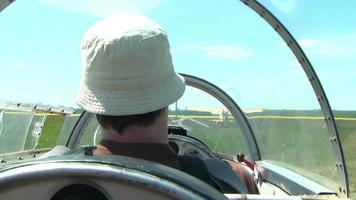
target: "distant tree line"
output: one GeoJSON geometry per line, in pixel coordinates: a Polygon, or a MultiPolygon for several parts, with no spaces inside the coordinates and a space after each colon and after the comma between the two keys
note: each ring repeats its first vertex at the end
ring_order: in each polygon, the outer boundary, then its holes
{"type": "Polygon", "coordinates": [[[188,110],[169,110],[169,115],[192,115],[205,116],[209,116],[214,115],[210,112],[206,111],[202,111],[188,110]]]}
{"type": "Polygon", "coordinates": [[[356,117],[356,111],[343,111],[333,110],[334,117],[356,117]]]}
{"type": "MultiPolygon", "coordinates": [[[[321,110],[263,110],[263,112],[249,113],[246,115],[251,116],[321,116],[322,114],[321,110]]],[[[356,111],[349,111],[333,110],[334,117],[356,117],[356,111]]]]}

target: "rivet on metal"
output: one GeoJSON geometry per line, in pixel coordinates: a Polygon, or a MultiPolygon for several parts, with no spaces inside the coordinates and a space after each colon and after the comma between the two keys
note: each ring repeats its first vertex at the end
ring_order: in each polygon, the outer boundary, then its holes
{"type": "Polygon", "coordinates": [[[281,27],[277,24],[274,28],[274,30],[278,32],[278,31],[280,28],[281,27]]]}
{"type": "Polygon", "coordinates": [[[261,10],[261,16],[265,16],[266,12],[263,10],[261,10]]]}
{"type": "Polygon", "coordinates": [[[337,139],[336,141],[336,137],[331,137],[330,140],[332,143],[336,143],[337,139]]]}
{"type": "Polygon", "coordinates": [[[301,63],[305,62],[305,60],[306,59],[302,58],[298,60],[300,64],[301,63]]]}
{"type": "Polygon", "coordinates": [[[342,168],[342,163],[338,162],[336,162],[335,165],[337,168],[342,168]]]}
{"type": "Polygon", "coordinates": [[[309,81],[314,81],[316,79],[313,77],[309,77],[309,81]]]}

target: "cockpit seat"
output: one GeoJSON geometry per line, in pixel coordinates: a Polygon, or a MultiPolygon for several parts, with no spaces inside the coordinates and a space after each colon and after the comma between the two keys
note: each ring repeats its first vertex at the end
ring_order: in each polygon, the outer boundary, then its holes
{"type": "Polygon", "coordinates": [[[178,170],[155,163],[143,160],[128,157],[111,155],[101,156],[69,155],[52,157],[10,166],[6,168],[1,169],[0,178],[0,188],[1,198],[6,199],[23,199],[25,196],[27,200],[42,199],[50,199],[54,198],[56,194],[66,191],[66,187],[73,189],[72,185],[79,185],[84,187],[91,188],[104,195],[108,199],[210,199],[226,199],[225,196],[214,188],[203,182],[178,170]]]}

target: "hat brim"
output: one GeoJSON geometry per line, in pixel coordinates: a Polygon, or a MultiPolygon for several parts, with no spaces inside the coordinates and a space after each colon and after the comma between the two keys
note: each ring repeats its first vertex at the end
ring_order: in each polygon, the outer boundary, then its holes
{"type": "Polygon", "coordinates": [[[184,94],[185,88],[185,81],[183,77],[178,74],[174,74],[174,76],[168,78],[158,85],[141,91],[96,91],[88,87],[84,84],[81,85],[80,92],[77,98],[76,103],[85,110],[92,113],[97,114],[120,116],[139,114],[147,113],[158,110],[168,106],[176,101],[184,94]]]}

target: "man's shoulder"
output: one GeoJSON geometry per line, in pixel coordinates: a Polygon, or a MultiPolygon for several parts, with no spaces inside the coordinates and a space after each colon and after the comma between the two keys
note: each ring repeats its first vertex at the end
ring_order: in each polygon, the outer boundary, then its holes
{"type": "Polygon", "coordinates": [[[206,182],[215,187],[224,193],[248,193],[249,191],[245,183],[244,179],[240,178],[240,173],[236,173],[234,170],[238,166],[232,167],[229,162],[217,158],[213,158],[203,159],[196,156],[179,156],[178,158],[181,170],[195,177],[200,179],[205,182],[206,182]]]}
{"type": "Polygon", "coordinates": [[[259,192],[256,184],[254,180],[254,172],[248,167],[242,163],[239,163],[235,161],[229,160],[225,160],[230,166],[232,170],[233,171],[234,171],[237,176],[239,176],[247,187],[248,191],[248,193],[253,194],[259,194],[259,192]]]}

